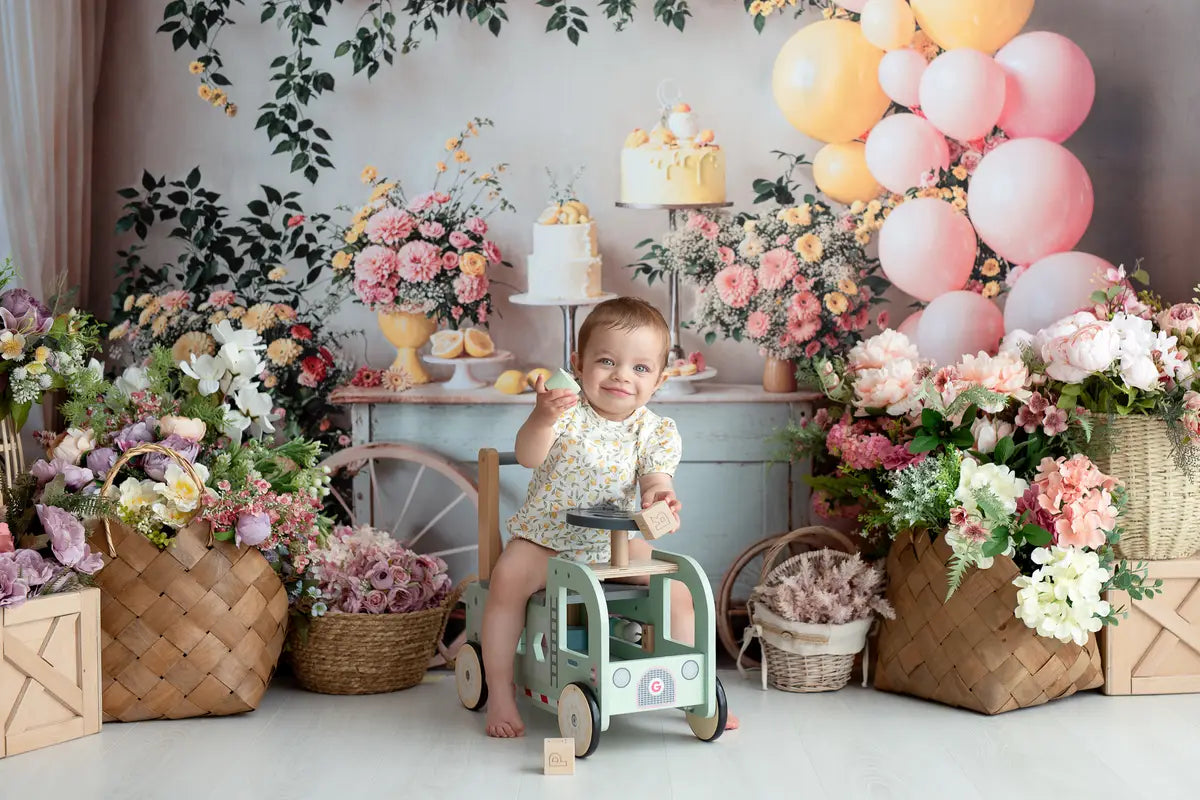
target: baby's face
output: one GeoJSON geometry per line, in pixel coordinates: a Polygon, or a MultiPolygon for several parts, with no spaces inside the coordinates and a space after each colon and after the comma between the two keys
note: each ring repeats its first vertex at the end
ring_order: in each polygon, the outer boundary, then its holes
{"type": "Polygon", "coordinates": [[[598,413],[607,418],[617,420],[624,419],[647,402],[665,380],[663,372],[665,358],[663,337],[660,332],[648,327],[625,330],[614,328],[600,327],[590,335],[586,352],[573,356],[574,366],[587,400],[598,413]]]}

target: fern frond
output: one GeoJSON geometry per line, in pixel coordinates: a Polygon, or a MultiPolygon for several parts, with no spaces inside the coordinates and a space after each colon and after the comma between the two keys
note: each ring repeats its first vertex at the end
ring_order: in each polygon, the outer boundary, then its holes
{"type": "Polygon", "coordinates": [[[944,601],[947,601],[951,598],[955,591],[959,588],[967,570],[971,566],[971,562],[964,553],[954,552],[948,566],[948,590],[944,601]]]}

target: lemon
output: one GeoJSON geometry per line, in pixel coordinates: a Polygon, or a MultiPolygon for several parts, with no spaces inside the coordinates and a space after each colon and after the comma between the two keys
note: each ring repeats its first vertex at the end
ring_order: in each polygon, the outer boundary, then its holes
{"type": "Polygon", "coordinates": [[[446,358],[450,359],[457,358],[462,355],[464,348],[464,335],[462,331],[454,330],[444,330],[433,333],[430,338],[431,346],[431,355],[438,358],[446,358]]]}
{"type": "Polygon", "coordinates": [[[469,328],[464,333],[464,338],[465,350],[469,356],[478,358],[490,356],[495,352],[495,347],[493,342],[489,335],[483,330],[475,328],[469,328]]]}
{"type": "Polygon", "coordinates": [[[548,381],[552,373],[548,368],[536,368],[528,373],[525,378],[527,385],[531,388],[535,388],[537,379],[539,376],[548,381]]]}
{"type": "Polygon", "coordinates": [[[507,370],[498,377],[494,385],[497,390],[505,394],[518,395],[525,391],[524,376],[520,370],[507,370]]]}

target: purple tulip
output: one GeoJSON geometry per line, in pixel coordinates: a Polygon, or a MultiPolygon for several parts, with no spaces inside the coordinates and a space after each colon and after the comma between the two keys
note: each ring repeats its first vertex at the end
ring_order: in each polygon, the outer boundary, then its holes
{"type": "Polygon", "coordinates": [[[267,539],[271,532],[271,523],[269,514],[258,512],[256,513],[244,513],[239,515],[236,525],[235,541],[237,545],[246,544],[252,546],[257,546],[267,539]]]}
{"type": "MultiPolygon", "coordinates": [[[[199,452],[199,444],[172,433],[158,444],[175,451],[190,462],[194,462],[199,452]]],[[[144,456],[143,463],[143,469],[148,477],[157,481],[164,480],[167,466],[173,461],[169,456],[156,453],[149,453],[144,456]]]]}
{"type": "Polygon", "coordinates": [[[155,437],[154,432],[157,422],[156,418],[151,417],[127,426],[117,433],[114,440],[120,450],[124,452],[139,444],[154,442],[155,437]]]}
{"type": "Polygon", "coordinates": [[[0,294],[0,317],[7,329],[27,334],[33,332],[43,334],[49,331],[53,324],[53,316],[51,310],[25,289],[15,288],[0,294]]]}
{"type": "Polygon", "coordinates": [[[86,465],[94,474],[99,479],[104,479],[115,463],[117,455],[113,448],[105,447],[93,450],[87,454],[86,465]]]}

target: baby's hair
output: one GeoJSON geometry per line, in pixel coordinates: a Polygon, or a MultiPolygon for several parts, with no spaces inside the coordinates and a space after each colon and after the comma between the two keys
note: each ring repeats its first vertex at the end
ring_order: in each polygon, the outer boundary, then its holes
{"type": "Polygon", "coordinates": [[[592,333],[596,328],[601,327],[630,331],[646,327],[652,328],[660,334],[663,342],[661,368],[665,368],[670,345],[670,333],[669,328],[663,316],[654,306],[639,298],[622,296],[599,304],[587,315],[578,332],[578,351],[581,356],[585,352],[592,333]]]}

